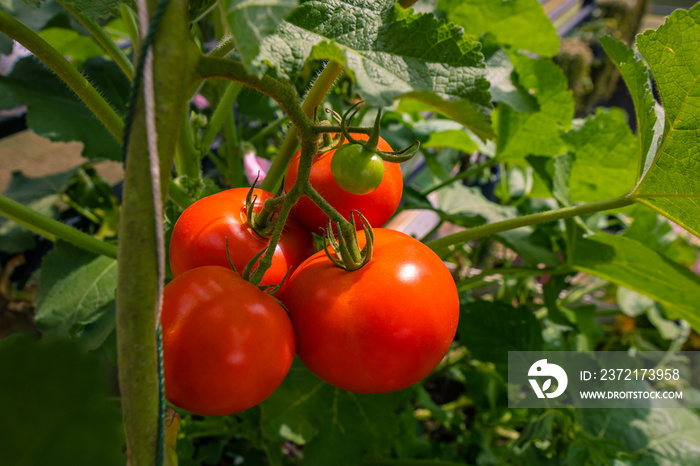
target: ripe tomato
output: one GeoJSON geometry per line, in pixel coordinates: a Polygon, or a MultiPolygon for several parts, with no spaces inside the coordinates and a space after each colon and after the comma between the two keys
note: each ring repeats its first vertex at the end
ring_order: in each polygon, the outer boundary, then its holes
{"type": "MultiPolygon", "coordinates": [[[[246,218],[246,196],[249,188],[235,188],[203,198],[188,207],[178,219],[173,229],[169,248],[170,266],[175,277],[190,269],[207,265],[229,266],[226,254],[226,238],[232,261],[237,271],[241,273],[248,262],[269,243],[269,240],[258,235],[248,226],[246,218]]],[[[299,264],[314,252],[313,236],[290,215],[274,254],[272,264],[263,277],[261,285],[276,284],[282,281],[290,267],[294,270],[299,264]]],[[[263,190],[255,189],[256,200],[254,209],[259,212],[265,200],[270,199],[273,195],[263,190]]],[[[282,298],[286,285],[275,296],[282,298]]]]}
{"type": "MultiPolygon", "coordinates": [[[[386,223],[396,210],[400,202],[403,188],[403,179],[399,164],[384,162],[384,176],[378,188],[369,194],[361,195],[351,194],[340,187],[333,178],[331,167],[331,162],[336,151],[332,150],[322,154],[316,157],[313,163],[310,176],[311,185],[342,215],[349,220],[353,208],[363,213],[373,227],[380,227],[386,223]]],[[[327,216],[304,195],[293,209],[294,216],[310,230],[321,235],[327,226],[327,216]]],[[[285,178],[285,188],[288,192],[296,180],[299,166],[300,151],[298,151],[289,164],[285,178]]],[[[383,139],[379,137],[378,149],[385,151],[392,151],[391,147],[383,139]]],[[[360,134],[352,134],[356,139],[367,140],[368,136],[360,134]]]]}
{"type": "MultiPolygon", "coordinates": [[[[322,379],[339,388],[358,393],[384,393],[403,389],[419,381],[434,369],[446,353],[455,335],[459,314],[459,303],[457,289],[451,274],[436,254],[420,242],[400,232],[386,229],[375,229],[374,255],[371,261],[359,270],[348,272],[333,265],[322,250],[302,263],[291,278],[285,300],[295,331],[298,355],[306,367],[322,379]]],[[[364,232],[357,232],[360,244],[364,244],[364,232]]]]}
{"type": "Polygon", "coordinates": [[[166,398],[175,405],[194,413],[204,415],[227,415],[247,409],[263,401],[277,388],[287,374],[294,356],[295,340],[292,326],[284,309],[271,297],[227,268],[215,266],[206,266],[190,270],[178,276],[165,287],[161,319],[163,335],[163,361],[166,398]]]}
{"type": "Polygon", "coordinates": [[[346,144],[338,148],[333,156],[331,164],[331,170],[334,180],[342,189],[351,194],[362,195],[368,194],[375,190],[380,184],[383,178],[384,172],[384,162],[378,154],[365,150],[360,144],[346,144]]]}

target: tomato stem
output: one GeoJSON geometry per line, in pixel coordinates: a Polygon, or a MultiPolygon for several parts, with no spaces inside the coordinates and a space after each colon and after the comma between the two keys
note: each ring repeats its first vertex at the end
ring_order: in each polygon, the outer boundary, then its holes
{"type": "Polygon", "coordinates": [[[428,242],[426,245],[437,252],[443,252],[452,246],[505,231],[536,224],[545,223],[567,218],[620,208],[633,204],[636,200],[629,194],[609,200],[568,207],[550,211],[533,214],[475,227],[428,242]]]}
{"type": "MultiPolygon", "coordinates": [[[[284,174],[288,165],[291,160],[293,155],[297,148],[298,141],[296,132],[292,129],[288,133],[264,180],[261,185],[262,189],[272,192],[276,192],[281,185],[284,174]]],[[[337,78],[343,70],[343,66],[337,62],[329,61],[324,69],[314,83],[301,106],[304,113],[310,118],[313,114],[314,109],[318,108],[337,78]]],[[[292,118],[293,124],[298,127],[292,118]]]]}
{"type": "MultiPolygon", "coordinates": [[[[339,125],[318,125],[314,127],[314,131],[318,133],[340,133],[342,130],[339,125]]],[[[367,134],[368,136],[374,128],[370,127],[349,126],[345,128],[351,133],[367,134]]]]}

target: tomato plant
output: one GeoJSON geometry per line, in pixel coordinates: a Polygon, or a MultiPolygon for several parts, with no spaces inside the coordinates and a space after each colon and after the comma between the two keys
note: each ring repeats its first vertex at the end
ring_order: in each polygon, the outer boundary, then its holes
{"type": "MultiPolygon", "coordinates": [[[[247,188],[237,188],[218,193],[201,199],[186,209],[178,219],[173,229],[169,249],[170,264],[174,276],[178,276],[188,270],[206,265],[215,265],[229,267],[226,250],[227,241],[232,263],[240,274],[249,261],[269,243],[269,239],[261,237],[247,224],[246,205],[247,188]]],[[[276,285],[284,279],[289,269],[293,270],[313,252],[314,245],[310,233],[291,216],[286,223],[282,237],[276,246],[271,268],[265,273],[261,285],[276,285]]],[[[254,209],[259,211],[265,201],[273,196],[269,193],[256,188],[253,193],[256,198],[254,209]]],[[[284,285],[277,294],[281,297],[284,293],[284,285]]]]}
{"type": "MultiPolygon", "coordinates": [[[[372,260],[358,271],[348,272],[335,266],[322,251],[311,257],[300,266],[290,280],[286,301],[297,338],[297,353],[306,366],[315,374],[336,387],[359,393],[384,393],[403,389],[419,381],[435,368],[450,347],[456,331],[459,314],[459,302],[456,288],[449,272],[438,256],[419,241],[394,230],[375,229],[374,250],[372,260]]],[[[360,235],[360,243],[364,244],[364,235],[360,235]]]]}
{"type": "MultiPolygon", "coordinates": [[[[309,180],[311,184],[321,195],[328,202],[345,218],[350,219],[352,209],[362,212],[373,227],[380,227],[386,223],[396,210],[400,202],[403,189],[403,180],[400,165],[383,161],[384,173],[381,182],[377,188],[369,194],[359,195],[353,194],[340,187],[334,178],[332,171],[332,162],[338,149],[317,155],[314,159],[309,180]]],[[[326,229],[328,218],[313,202],[306,197],[302,197],[293,209],[294,216],[310,230],[320,234],[326,229]]],[[[296,180],[299,167],[301,152],[297,152],[290,162],[284,182],[285,189],[289,190],[296,180]]],[[[388,143],[380,138],[378,145],[378,149],[386,151],[392,150],[388,143]]],[[[369,139],[365,134],[353,134],[355,138],[361,140],[369,139]]]]}
{"type": "Polygon", "coordinates": [[[295,337],[287,314],[275,300],[228,269],[217,266],[204,266],[185,272],[165,286],[161,319],[163,336],[163,361],[166,398],[175,405],[197,414],[216,416],[232,414],[245,410],[263,401],[279,386],[291,366],[295,348],[295,337]]]}
{"type": "MultiPolygon", "coordinates": [[[[0,432],[3,463],[153,466],[164,451],[182,466],[217,464],[327,465],[390,464],[544,464],[577,466],[614,463],[638,465],[700,464],[700,403],[691,391],[666,411],[645,400],[627,410],[624,398],[600,409],[557,408],[561,396],[535,408],[513,407],[535,386],[509,381],[508,352],[590,353],[659,351],[667,364],[689,360],[673,355],[676,349],[700,350],[700,239],[697,70],[699,66],[700,4],[679,9],[667,18],[643,16],[648,2],[337,0],[146,0],[142,2],[12,1],[0,2],[0,105],[30,130],[1,142],[0,211],[0,432]],[[335,224],[327,243],[341,253],[314,256],[294,271],[291,312],[299,335],[299,355],[322,378],[352,391],[389,393],[356,394],[322,381],[298,359],[290,370],[289,317],[254,287],[274,283],[311,252],[311,234],[324,231],[328,218],[335,224]],[[182,331],[181,377],[166,360],[166,383],[160,379],[157,331],[162,287],[166,287],[165,338],[182,331]],[[380,229],[402,200],[395,225],[424,243],[378,229],[376,251],[359,247],[350,215],[354,208],[380,229]],[[163,422],[161,387],[176,404],[177,388],[199,390],[193,412],[224,413],[242,409],[260,400],[282,382],[260,405],[229,416],[209,417],[166,408],[170,422],[163,422]],[[379,164],[365,176],[352,133],[374,151],[379,133],[400,150],[392,151],[382,139],[375,152],[386,162],[378,188],[379,164]],[[261,175],[252,232],[234,190],[209,198],[207,194],[251,185],[261,175]],[[236,384],[229,372],[249,342],[260,346],[236,384]],[[239,271],[255,252],[262,253],[246,284],[228,268],[227,251],[239,271]],[[282,337],[258,321],[272,309],[289,321],[282,337]],[[327,136],[340,133],[351,143],[322,154],[327,136]],[[187,309],[187,326],[172,325],[172,308],[187,309]],[[61,164],[61,172],[36,177],[32,170],[61,164]],[[82,448],[99,435],[108,453],[82,448]],[[410,283],[414,272],[433,268],[442,270],[410,283]],[[461,307],[454,342],[455,290],[461,307]],[[217,279],[193,279],[211,270],[218,263],[217,279]],[[81,365],[80,346],[96,364],[81,365]],[[450,274],[427,252],[426,246],[448,265],[450,274]],[[174,233],[170,265],[164,246],[174,233]],[[102,384],[96,365],[111,375],[102,384]],[[167,265],[177,274],[167,286],[167,265]],[[259,382],[271,370],[276,381],[259,382]],[[21,345],[16,333],[31,333],[21,345]],[[397,166],[416,153],[415,163],[397,166]]],[[[540,385],[542,393],[554,389],[551,378],[540,385]]],[[[172,360],[172,341],[166,340],[166,359],[172,360]]],[[[569,372],[570,394],[578,379],[569,372]]]]}

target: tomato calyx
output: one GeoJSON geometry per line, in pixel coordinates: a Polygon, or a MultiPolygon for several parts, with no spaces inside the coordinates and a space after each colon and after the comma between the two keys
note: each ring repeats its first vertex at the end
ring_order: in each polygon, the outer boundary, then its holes
{"type": "Polygon", "coordinates": [[[283,205],[284,201],[284,195],[279,195],[265,201],[263,208],[257,213],[254,208],[257,197],[254,193],[257,183],[259,175],[257,176],[246,196],[246,221],[248,225],[255,233],[264,238],[270,238],[273,234],[276,224],[275,215],[283,205]]]}
{"type": "Polygon", "coordinates": [[[374,234],[371,226],[363,214],[356,210],[351,212],[358,215],[366,238],[366,242],[364,247],[360,249],[358,243],[354,215],[351,216],[352,231],[342,232],[340,224],[337,224],[338,237],[336,239],[333,233],[330,218],[323,240],[323,250],[330,261],[335,265],[347,271],[352,271],[360,269],[371,260],[373,253],[374,234]],[[329,246],[333,251],[335,258],[329,251],[329,246]]]}
{"type": "MultiPolygon", "coordinates": [[[[241,273],[239,273],[232,261],[229,248],[228,247],[228,237],[225,238],[226,253],[227,259],[230,267],[234,272],[242,277],[246,281],[251,283],[253,282],[249,279],[258,266],[258,262],[268,249],[269,245],[262,249],[250,259],[241,273]]],[[[291,267],[286,270],[285,275],[279,283],[268,285],[262,285],[253,283],[257,288],[273,297],[276,301],[280,302],[274,296],[284,285],[288,280],[291,271],[291,267]]]]}
{"type": "Polygon", "coordinates": [[[356,144],[362,146],[367,153],[377,154],[382,160],[392,163],[401,163],[410,160],[418,151],[420,147],[420,142],[416,140],[406,148],[396,151],[382,151],[377,148],[380,135],[381,111],[381,107],[379,107],[372,130],[367,141],[359,141],[352,137],[348,129],[348,123],[356,116],[359,111],[359,106],[363,102],[358,102],[349,108],[343,116],[340,122],[340,127],[343,137],[351,144],[356,144]]]}

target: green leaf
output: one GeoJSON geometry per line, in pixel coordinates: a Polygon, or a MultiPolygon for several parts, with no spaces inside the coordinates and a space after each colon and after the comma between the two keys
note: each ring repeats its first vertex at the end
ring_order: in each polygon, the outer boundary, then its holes
{"type": "Polygon", "coordinates": [[[633,455],[632,460],[629,464],[667,466],[699,464],[700,460],[700,418],[689,409],[639,409],[584,409],[576,410],[578,421],[586,433],[594,437],[601,437],[619,442],[625,450],[633,455]]]}
{"type": "Polygon", "coordinates": [[[460,130],[448,130],[431,134],[426,142],[422,144],[422,148],[445,147],[453,148],[465,153],[472,153],[478,149],[478,145],[473,141],[467,132],[460,130]]]}
{"type": "Polygon", "coordinates": [[[110,333],[114,324],[114,303],[116,286],[117,264],[116,260],[103,256],[99,256],[59,240],[52,251],[44,258],[41,270],[39,294],[36,307],[35,316],[37,325],[45,335],[55,336],[78,335],[89,349],[98,347],[110,333]]]}
{"type": "MultiPolygon", "coordinates": [[[[58,210],[56,204],[59,195],[63,193],[76,172],[76,168],[65,172],[38,178],[29,178],[18,172],[13,172],[11,181],[4,195],[46,216],[53,218],[58,217],[58,210]]],[[[12,254],[19,253],[34,248],[36,244],[34,233],[0,216],[0,250],[12,254]]]]}
{"type": "Polygon", "coordinates": [[[251,68],[259,54],[261,43],[269,36],[273,34],[280,23],[292,10],[298,6],[298,0],[228,0],[224,5],[227,20],[237,51],[246,67],[251,68]]]}
{"type": "Polygon", "coordinates": [[[573,163],[573,156],[568,153],[553,158],[544,156],[529,156],[526,158],[544,184],[551,195],[555,199],[563,206],[567,206],[571,205],[571,199],[569,186],[571,175],[571,167],[573,163]]]}
{"type": "Polygon", "coordinates": [[[125,464],[126,459],[122,452],[124,437],[118,400],[107,400],[110,393],[106,367],[93,355],[86,354],[73,343],[64,341],[31,341],[22,337],[12,337],[0,341],[0,410],[3,414],[0,426],[0,437],[2,445],[2,463],[10,465],[27,465],[116,466],[125,464]]]}
{"type": "Polygon", "coordinates": [[[637,201],[650,207],[700,237],[700,177],[691,175],[700,173],[700,155],[697,149],[700,138],[700,87],[700,49],[697,45],[700,40],[700,4],[696,4],[690,11],[676,10],[657,31],[650,30],[639,36],[637,41],[638,47],[654,74],[665,110],[665,126],[662,140],[655,158],[634,192],[637,201]]]}
{"type": "Polygon", "coordinates": [[[55,27],[51,27],[41,31],[38,35],[42,38],[64,56],[68,56],[72,58],[72,62],[76,67],[81,68],[82,64],[90,58],[107,55],[105,51],[91,36],[82,35],[70,29],[55,27]]]}
{"type": "Polygon", "coordinates": [[[513,81],[513,74],[514,68],[506,51],[501,49],[491,55],[486,62],[487,73],[486,76],[491,85],[490,90],[493,102],[502,102],[518,112],[523,113],[527,113],[537,111],[539,107],[535,98],[529,94],[520,86],[513,81]]]}
{"type": "MultiPolygon", "coordinates": [[[[33,57],[27,57],[18,62],[8,76],[0,76],[0,103],[7,108],[23,103],[28,106],[27,125],[36,133],[55,141],[81,141],[84,145],[82,156],[89,158],[102,158],[121,161],[121,146],[82,102],[51,72],[33,57]]],[[[114,62],[98,59],[88,60],[84,66],[84,73],[119,114],[124,111],[129,90],[129,82],[114,62]]]]}
{"type": "Polygon", "coordinates": [[[608,234],[598,234],[576,241],[573,259],[573,268],[607,280],[650,297],[660,303],[671,317],[685,319],[695,330],[700,329],[700,304],[697,298],[700,294],[700,278],[684,267],[670,260],[661,254],[632,239],[608,234]]]}
{"type": "Polygon", "coordinates": [[[637,142],[630,130],[625,112],[620,109],[598,109],[595,114],[588,116],[580,128],[573,129],[563,136],[570,152],[574,157],[569,183],[570,197],[573,202],[592,202],[605,200],[620,196],[630,191],[634,186],[636,179],[636,157],[638,150],[637,142]]]}
{"type": "Polygon", "coordinates": [[[697,253],[695,248],[678,236],[667,219],[642,205],[638,205],[628,212],[632,218],[632,222],[624,232],[624,236],[640,242],[652,249],[656,250],[675,262],[688,266],[692,266],[697,261],[697,253]]]}
{"type": "Polygon", "coordinates": [[[458,327],[458,337],[460,342],[465,345],[475,359],[482,361],[495,363],[498,370],[507,374],[508,356],[508,351],[541,351],[543,343],[541,325],[530,309],[523,307],[516,308],[503,302],[475,301],[462,306],[458,327]]]}
{"type": "Polygon", "coordinates": [[[406,408],[411,394],[410,390],[380,395],[360,395],[338,389],[317,378],[297,361],[280,387],[261,406],[261,422],[263,435],[272,440],[286,440],[304,445],[304,464],[312,466],[321,465],[353,466],[360,463],[365,454],[379,454],[387,451],[398,433],[399,426],[395,421],[399,411],[406,408]]]}
{"type": "Polygon", "coordinates": [[[492,33],[500,44],[511,46],[515,49],[526,49],[544,57],[553,57],[559,52],[559,38],[554,27],[545,13],[542,6],[538,0],[510,0],[504,1],[482,0],[441,0],[438,4],[438,8],[447,13],[447,18],[465,29],[465,33],[480,36],[486,32],[492,33]]]}
{"type": "Polygon", "coordinates": [[[130,2],[123,0],[61,0],[67,5],[73,8],[77,12],[86,16],[91,19],[96,20],[118,15],[119,7],[123,4],[130,4],[130,2]]]}
{"type": "Polygon", "coordinates": [[[451,119],[463,125],[474,133],[483,141],[495,138],[495,134],[487,118],[475,105],[464,99],[449,101],[431,92],[425,91],[418,91],[405,94],[402,97],[401,103],[412,100],[418,102],[418,105],[411,105],[412,109],[417,109],[421,104],[424,111],[433,112],[451,119]]]}
{"type": "Polygon", "coordinates": [[[337,0],[323,1],[313,0],[302,3],[278,28],[275,34],[264,39],[260,45],[260,53],[252,63],[254,71],[262,73],[268,65],[275,69],[278,75],[285,79],[294,79],[302,70],[307,59],[336,61],[344,65],[347,73],[353,78],[367,102],[373,104],[387,104],[403,95],[415,92],[419,94],[414,98],[425,99],[420,91],[427,91],[450,103],[464,99],[477,105],[489,107],[490,101],[480,45],[476,40],[465,35],[462,29],[443,20],[438,20],[431,14],[414,14],[412,10],[406,10],[388,0],[337,0]]]}
{"type": "Polygon", "coordinates": [[[499,106],[496,119],[499,139],[497,151],[499,159],[522,163],[527,155],[555,156],[562,154],[566,149],[560,133],[570,128],[574,112],[573,94],[567,88],[567,81],[560,68],[550,60],[530,58],[519,54],[511,54],[511,60],[520,85],[536,98],[540,110],[528,113],[519,113],[505,103],[499,106]]]}
{"type": "Polygon", "coordinates": [[[46,26],[50,21],[55,20],[57,15],[65,15],[66,11],[58,2],[52,1],[44,1],[39,9],[40,0],[33,2],[25,2],[21,0],[0,0],[0,9],[6,11],[16,19],[34,32],[38,32],[46,26]]]}
{"type": "Polygon", "coordinates": [[[601,38],[600,42],[608,56],[618,69],[630,93],[634,105],[638,131],[638,178],[649,168],[649,164],[652,160],[657,148],[653,143],[655,136],[655,125],[657,121],[657,116],[654,110],[655,102],[650,88],[649,71],[644,62],[637,58],[632,50],[623,43],[607,36],[601,38]]]}

